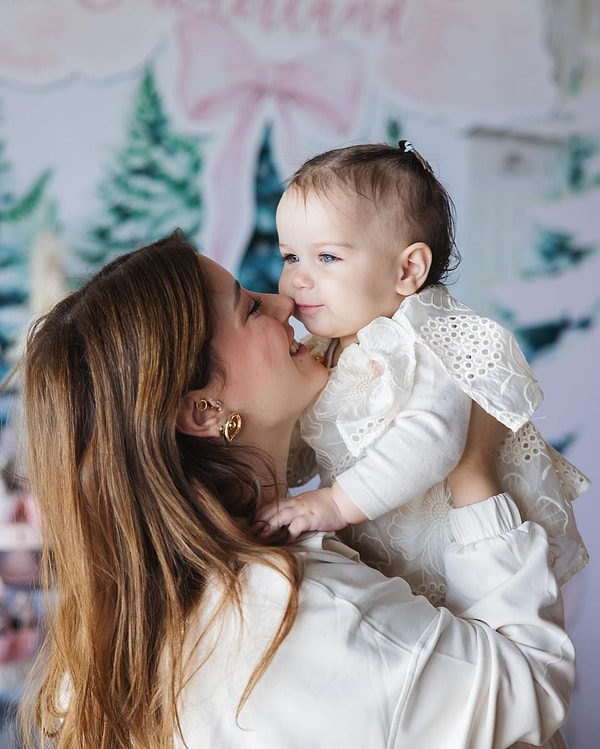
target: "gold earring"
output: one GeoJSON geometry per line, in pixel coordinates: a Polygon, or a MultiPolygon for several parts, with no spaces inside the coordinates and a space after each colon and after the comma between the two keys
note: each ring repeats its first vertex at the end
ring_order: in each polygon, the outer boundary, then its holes
{"type": "Polygon", "coordinates": [[[201,411],[205,411],[210,408],[212,410],[219,412],[222,410],[223,406],[222,402],[220,400],[216,400],[214,404],[205,399],[201,399],[200,401],[194,403],[194,409],[201,411]]]}
{"type": "Polygon", "coordinates": [[[234,412],[229,415],[224,425],[220,426],[220,432],[224,439],[228,444],[238,435],[241,430],[242,424],[242,420],[240,414],[234,412]]]}

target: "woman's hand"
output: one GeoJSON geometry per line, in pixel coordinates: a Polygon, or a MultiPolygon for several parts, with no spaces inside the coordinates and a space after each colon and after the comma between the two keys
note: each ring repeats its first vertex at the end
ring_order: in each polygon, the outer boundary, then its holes
{"type": "Polygon", "coordinates": [[[507,432],[507,428],[482,409],[477,403],[473,402],[465,447],[460,461],[447,478],[453,497],[454,506],[459,507],[478,502],[503,491],[497,475],[496,462],[499,447],[507,432]]]}

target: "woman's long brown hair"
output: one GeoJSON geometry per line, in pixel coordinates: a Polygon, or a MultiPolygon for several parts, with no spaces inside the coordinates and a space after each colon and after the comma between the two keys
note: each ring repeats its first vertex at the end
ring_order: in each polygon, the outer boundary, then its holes
{"type": "Polygon", "coordinates": [[[212,317],[209,288],[194,248],[178,233],[113,261],[85,286],[65,299],[31,329],[23,362],[24,382],[23,400],[32,491],[39,502],[43,528],[43,581],[52,597],[48,632],[24,706],[25,739],[33,745],[75,749],[149,747],[172,747],[178,728],[177,703],[187,675],[183,658],[186,621],[201,603],[207,580],[222,582],[224,606],[240,604],[239,573],[248,562],[267,564],[281,571],[290,580],[290,599],[278,631],[241,698],[241,706],[295,620],[300,572],[294,558],[282,548],[269,548],[239,528],[232,515],[251,518],[262,491],[247,454],[240,448],[217,440],[181,437],[174,426],[183,393],[205,385],[221,371],[211,351],[212,317]]]}

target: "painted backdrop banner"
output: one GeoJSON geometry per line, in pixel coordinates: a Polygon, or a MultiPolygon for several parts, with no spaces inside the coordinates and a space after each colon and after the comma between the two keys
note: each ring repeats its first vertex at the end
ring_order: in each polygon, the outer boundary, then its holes
{"type": "Polygon", "coordinates": [[[202,243],[208,252],[231,269],[236,269],[252,231],[256,154],[267,123],[272,126],[274,163],[284,179],[310,154],[328,146],[353,141],[375,125],[365,118],[372,109],[387,105],[395,113],[401,108],[437,116],[462,127],[504,123],[548,112],[554,100],[551,61],[545,46],[540,0],[362,0],[195,0],[64,0],[50,4],[44,0],[0,1],[0,81],[28,86],[63,86],[76,79],[108,85],[115,78],[141,69],[155,60],[165,65],[161,81],[174,115],[211,139],[206,156],[207,203],[202,243]],[[504,54],[505,39],[511,39],[510,55],[504,54]]]}

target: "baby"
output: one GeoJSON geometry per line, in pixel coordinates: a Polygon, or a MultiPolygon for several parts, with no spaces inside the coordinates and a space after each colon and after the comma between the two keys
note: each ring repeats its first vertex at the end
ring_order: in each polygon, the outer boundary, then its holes
{"type": "Polygon", "coordinates": [[[561,585],[587,563],[587,553],[576,526],[571,501],[590,485],[585,476],[547,444],[529,420],[543,396],[512,334],[490,319],[481,317],[452,297],[442,283],[456,258],[452,201],[426,161],[406,140],[397,148],[386,145],[364,145],[332,150],[307,161],[293,176],[278,205],[277,225],[284,264],[279,290],[295,300],[295,314],[312,335],[304,342],[331,372],[327,386],[301,419],[289,463],[290,484],[301,487],[318,470],[321,488],[284,499],[259,514],[265,536],[286,525],[291,539],[309,530],[338,531],[366,562],[387,574],[404,576],[416,594],[424,594],[437,606],[446,601],[442,551],[451,540],[447,515],[452,498],[446,478],[458,461],[464,447],[472,400],[510,429],[496,462],[503,488],[514,497],[524,517],[544,526],[550,538],[556,576],[561,585]]]}

